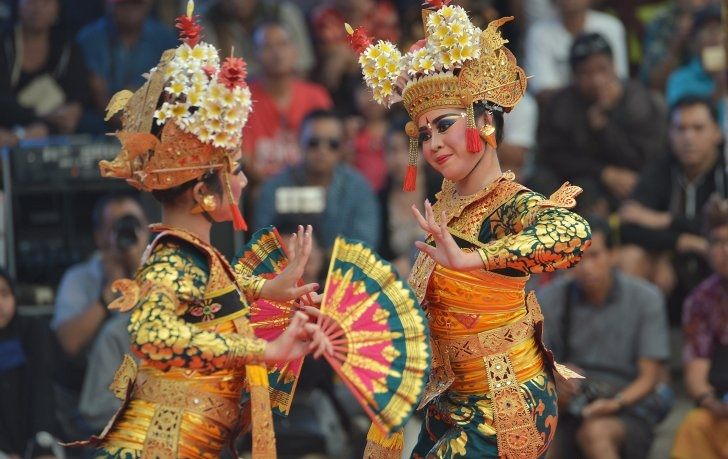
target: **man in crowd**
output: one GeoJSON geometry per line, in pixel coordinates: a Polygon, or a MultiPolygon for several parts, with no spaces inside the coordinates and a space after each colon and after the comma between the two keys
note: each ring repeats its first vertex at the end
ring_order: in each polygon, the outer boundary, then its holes
{"type": "Polygon", "coordinates": [[[684,341],[683,345],[684,375],[688,395],[694,399],[696,407],[685,419],[677,432],[671,458],[676,459],[719,459],[728,456],[728,368],[728,200],[715,198],[707,206],[706,225],[709,256],[714,273],[696,288],[686,300],[683,322],[684,341]]]}
{"type": "Polygon", "coordinates": [[[340,117],[335,112],[318,110],[308,114],[301,124],[300,147],[303,153],[302,161],[265,182],[255,205],[254,228],[260,228],[271,224],[276,225],[291,221],[314,221],[314,230],[318,232],[325,250],[330,249],[337,235],[358,239],[377,249],[380,237],[379,207],[375,195],[364,177],[343,161],[343,144],[344,128],[340,117]]]}
{"type": "Polygon", "coordinates": [[[671,111],[669,131],[670,153],[655,160],[644,169],[630,199],[623,204],[620,210],[621,222],[621,242],[627,246],[620,248],[620,265],[625,271],[651,280],[668,296],[671,323],[679,323],[682,302],[686,294],[710,274],[705,260],[708,244],[701,232],[703,208],[713,192],[725,197],[728,190],[728,178],[720,148],[722,137],[715,108],[709,99],[690,96],[677,102],[671,111]]]}
{"type": "Polygon", "coordinates": [[[92,342],[110,314],[107,306],[116,298],[111,288],[114,281],[121,278],[133,278],[149,238],[146,217],[139,202],[129,195],[108,195],[98,201],[92,213],[94,238],[98,251],[87,261],[70,267],[64,275],[59,286],[51,325],[55,332],[65,357],[59,366],[56,382],[58,411],[67,436],[75,440],[88,436],[87,427],[78,414],[78,400],[86,369],[88,351],[92,342]]]}
{"type": "Polygon", "coordinates": [[[661,383],[664,373],[664,362],[669,358],[668,329],[663,297],[657,289],[643,280],[627,275],[615,268],[609,226],[603,219],[593,217],[588,219],[592,230],[592,245],[578,265],[572,271],[574,277],[563,276],[547,286],[539,294],[545,320],[545,343],[553,350],[555,358],[585,376],[584,380],[557,381],[560,407],[559,423],[554,451],[559,458],[610,458],[645,459],[650,448],[656,424],[665,416],[671,405],[671,392],[661,383]]]}
{"type": "MultiPolygon", "coordinates": [[[[665,152],[665,106],[637,81],[623,82],[617,74],[611,46],[603,36],[595,33],[578,36],[571,49],[570,62],[573,76],[571,84],[556,95],[547,106],[539,130],[538,162],[546,166],[554,182],[541,185],[545,189],[554,189],[564,181],[569,180],[584,188],[586,192],[600,198],[606,213],[617,208],[620,202],[628,197],[636,184],[639,172],[649,160],[665,152]]],[[[539,173],[535,180],[546,180],[546,175],[539,173]]]]}

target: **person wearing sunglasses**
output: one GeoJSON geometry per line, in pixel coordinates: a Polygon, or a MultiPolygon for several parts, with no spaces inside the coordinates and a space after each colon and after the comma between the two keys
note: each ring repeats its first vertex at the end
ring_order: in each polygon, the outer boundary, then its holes
{"type": "MultiPolygon", "coordinates": [[[[554,363],[552,354],[541,343],[543,319],[535,294],[524,291],[530,275],[574,266],[590,243],[590,229],[583,217],[569,211],[581,189],[565,184],[548,199],[515,182],[513,173],[501,171],[497,150],[502,134],[505,113],[517,104],[526,90],[526,76],[505,44],[498,28],[512,18],[495,19],[483,31],[472,24],[464,9],[441,0],[428,0],[429,8],[422,12],[426,37],[404,54],[391,43],[368,37],[364,30],[348,28],[351,44],[359,53],[364,77],[376,100],[386,105],[402,100],[411,120],[404,128],[409,137],[409,161],[403,189],[415,190],[419,155],[444,178],[434,206],[425,200],[424,214],[414,205],[411,211],[428,237],[415,243],[420,252],[408,280],[429,319],[433,365],[420,403],[425,419],[411,457],[542,458],[548,449],[558,421],[555,378],[576,376],[566,368],[554,363]]],[[[398,432],[388,437],[373,425],[365,457],[400,457],[403,440],[398,432]]]]}
{"type": "Polygon", "coordinates": [[[325,249],[331,248],[337,235],[360,240],[377,249],[380,239],[380,210],[376,197],[369,184],[360,173],[344,161],[344,128],[341,118],[334,111],[316,110],[308,114],[302,122],[299,139],[303,159],[296,165],[290,167],[263,183],[255,208],[253,224],[254,228],[261,228],[268,225],[285,226],[292,221],[311,221],[325,249]]]}

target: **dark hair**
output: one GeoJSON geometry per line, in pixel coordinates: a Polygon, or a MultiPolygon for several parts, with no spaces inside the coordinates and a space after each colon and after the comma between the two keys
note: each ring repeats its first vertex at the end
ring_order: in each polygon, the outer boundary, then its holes
{"type": "Polygon", "coordinates": [[[11,293],[13,297],[16,297],[16,288],[15,281],[10,274],[5,268],[1,267],[0,268],[0,278],[4,279],[7,283],[9,287],[11,293]]]}
{"type": "Polygon", "coordinates": [[[258,42],[261,38],[259,36],[265,29],[276,27],[281,29],[285,31],[288,36],[289,40],[293,41],[293,34],[287,25],[280,20],[273,18],[269,19],[265,19],[254,27],[252,37],[252,41],[257,51],[260,46],[258,42]]]}
{"type": "Polygon", "coordinates": [[[334,120],[343,127],[341,117],[338,113],[333,110],[323,109],[316,109],[307,113],[301,122],[299,130],[299,135],[302,135],[306,127],[311,123],[316,121],[325,120],[329,119],[334,120]]]}
{"type": "Polygon", "coordinates": [[[716,22],[720,24],[722,20],[721,15],[721,9],[720,5],[712,4],[708,4],[694,13],[692,28],[690,33],[692,38],[708,24],[712,22],[716,22]]]}
{"type": "Polygon", "coordinates": [[[604,55],[613,58],[613,51],[608,41],[601,35],[597,33],[586,33],[578,36],[574,41],[570,49],[569,61],[572,71],[579,65],[589,58],[596,55],[604,55]]]}
{"type": "Polygon", "coordinates": [[[591,234],[600,233],[604,236],[606,246],[610,249],[613,247],[612,232],[611,228],[607,220],[600,216],[595,214],[591,214],[586,217],[586,219],[591,229],[591,234]]]}
{"type": "Polygon", "coordinates": [[[194,179],[172,188],[163,190],[156,190],[152,191],[152,194],[156,200],[162,204],[172,204],[185,192],[201,181],[212,191],[216,194],[222,195],[222,183],[216,170],[207,173],[198,179],[194,179]]]}
{"type": "Polygon", "coordinates": [[[503,140],[504,132],[504,119],[503,110],[501,107],[493,105],[487,102],[477,102],[473,104],[474,114],[476,119],[485,114],[489,109],[492,113],[495,130],[496,142],[499,146],[503,140]]]}
{"type": "Polygon", "coordinates": [[[701,105],[707,108],[711,117],[716,124],[720,124],[717,107],[715,105],[710,99],[703,96],[693,95],[688,95],[681,98],[670,107],[669,120],[671,121],[676,113],[676,112],[685,108],[694,106],[701,105]]]}
{"type": "Polygon", "coordinates": [[[114,203],[120,203],[126,201],[132,201],[141,206],[141,204],[137,196],[128,192],[115,192],[101,196],[95,203],[91,213],[92,225],[92,230],[96,231],[100,229],[103,223],[104,212],[107,206],[114,203]]]}

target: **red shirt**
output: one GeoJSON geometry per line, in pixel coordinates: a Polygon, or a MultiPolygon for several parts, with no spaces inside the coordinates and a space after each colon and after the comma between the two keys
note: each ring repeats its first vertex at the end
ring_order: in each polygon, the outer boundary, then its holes
{"type": "Polygon", "coordinates": [[[253,104],[252,113],[243,131],[243,153],[252,156],[252,168],[265,178],[274,175],[286,166],[298,163],[300,159],[300,151],[298,145],[298,131],[303,118],[312,111],[318,109],[329,109],[333,106],[331,99],[325,88],[317,84],[299,80],[294,80],[289,105],[281,112],[269,96],[260,82],[251,82],[250,87],[253,104]]]}

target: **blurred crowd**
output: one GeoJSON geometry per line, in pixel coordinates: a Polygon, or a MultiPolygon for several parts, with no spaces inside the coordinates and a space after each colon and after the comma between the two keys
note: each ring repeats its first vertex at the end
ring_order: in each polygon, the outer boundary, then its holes
{"type": "MultiPolygon", "coordinates": [[[[676,392],[696,403],[675,434],[670,458],[728,458],[728,182],[722,132],[726,83],[724,29],[718,0],[456,0],[482,28],[492,19],[514,15],[504,32],[529,78],[527,95],[505,118],[505,137],[497,149],[502,169],[514,171],[518,181],[547,196],[567,180],[583,188],[577,211],[592,223],[593,245],[579,266],[561,276],[543,275],[532,278],[546,317],[546,341],[559,359],[588,376],[585,383],[560,385],[561,420],[551,458],[647,458],[657,426],[668,416],[676,392]]],[[[378,106],[362,83],[357,57],[347,43],[344,22],[363,27],[375,38],[391,40],[405,50],[423,36],[420,0],[198,0],[195,7],[203,25],[203,39],[227,54],[243,55],[247,63],[254,110],[243,136],[245,171],[250,180],[242,205],[252,231],[271,224],[288,233],[298,224],[314,224],[316,241],[306,281],[322,281],[329,249],[338,234],[366,241],[407,276],[414,260],[414,241],[423,237],[409,207],[435,198],[441,179],[420,160],[418,191],[402,192],[408,155],[407,113],[378,106]]],[[[0,271],[0,457],[72,457],[83,453],[61,450],[53,439],[78,440],[101,431],[119,404],[107,388],[128,344],[125,316],[108,313],[113,280],[132,276],[148,238],[146,215],[133,195],[108,195],[97,204],[90,221],[98,251],[84,263],[70,267],[57,287],[52,322],[17,314],[13,278],[0,271]]],[[[74,134],[104,135],[121,127],[118,116],[104,121],[104,108],[117,90],[136,90],[164,51],[177,45],[174,21],[187,4],[179,0],[17,0],[0,4],[0,147],[22,146],[24,141],[74,134]]],[[[291,418],[278,425],[281,456],[358,457],[368,423],[324,364],[308,362],[291,418]]]]}

